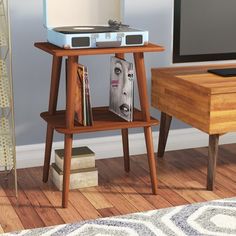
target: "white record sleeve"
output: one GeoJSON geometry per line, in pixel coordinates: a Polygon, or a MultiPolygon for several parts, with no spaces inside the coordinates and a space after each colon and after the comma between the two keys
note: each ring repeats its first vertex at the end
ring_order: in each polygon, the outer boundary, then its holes
{"type": "Polygon", "coordinates": [[[133,98],[134,76],[133,63],[115,57],[111,57],[110,76],[110,89],[109,110],[111,111],[128,121],[132,121],[133,119],[133,98]]]}

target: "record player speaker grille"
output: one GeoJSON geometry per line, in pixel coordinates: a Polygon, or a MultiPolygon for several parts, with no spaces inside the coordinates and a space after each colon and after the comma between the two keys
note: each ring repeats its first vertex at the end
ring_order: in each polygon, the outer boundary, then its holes
{"type": "Polygon", "coordinates": [[[90,45],[90,38],[88,37],[73,37],[72,40],[72,47],[89,47],[90,45]]]}
{"type": "Polygon", "coordinates": [[[143,36],[141,35],[127,35],[126,38],[126,45],[139,45],[143,43],[143,36]]]}

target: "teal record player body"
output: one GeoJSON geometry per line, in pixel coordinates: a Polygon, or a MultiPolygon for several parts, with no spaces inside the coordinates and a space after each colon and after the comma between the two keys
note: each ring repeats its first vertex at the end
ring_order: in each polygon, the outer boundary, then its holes
{"type": "Polygon", "coordinates": [[[59,5],[58,0],[44,0],[44,13],[45,25],[47,29],[47,40],[51,43],[63,48],[74,49],[86,48],[109,47],[140,46],[148,43],[148,31],[144,30],[130,28],[129,26],[122,24],[124,9],[124,0],[61,0],[59,5]]]}

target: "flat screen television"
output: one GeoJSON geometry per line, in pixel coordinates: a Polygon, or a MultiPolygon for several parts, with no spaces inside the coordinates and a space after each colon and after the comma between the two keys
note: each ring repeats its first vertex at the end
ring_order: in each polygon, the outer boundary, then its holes
{"type": "Polygon", "coordinates": [[[174,21],[173,44],[173,63],[205,61],[226,60],[236,60],[236,0],[174,0],[174,21]]]}

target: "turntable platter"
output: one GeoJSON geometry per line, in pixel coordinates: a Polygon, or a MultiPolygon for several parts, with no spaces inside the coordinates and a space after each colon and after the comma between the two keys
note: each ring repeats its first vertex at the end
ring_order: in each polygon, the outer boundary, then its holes
{"type": "Polygon", "coordinates": [[[64,27],[57,27],[53,29],[54,31],[59,32],[65,34],[76,34],[93,33],[107,33],[116,31],[114,29],[114,28],[107,26],[66,26],[64,27]]]}

